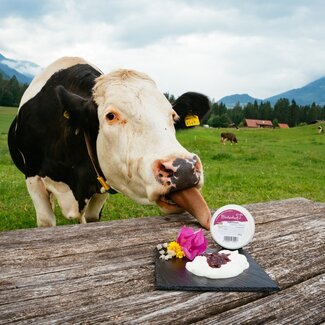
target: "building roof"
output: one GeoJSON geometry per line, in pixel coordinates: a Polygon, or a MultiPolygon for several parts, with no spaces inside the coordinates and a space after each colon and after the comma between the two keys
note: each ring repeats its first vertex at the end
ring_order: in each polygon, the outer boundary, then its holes
{"type": "Polygon", "coordinates": [[[281,128],[289,128],[289,125],[285,123],[278,123],[278,127],[281,128]]]}
{"type": "Polygon", "coordinates": [[[245,119],[245,124],[246,122],[247,127],[255,128],[262,127],[273,127],[273,125],[271,121],[269,120],[263,120],[249,119],[245,119]]]}

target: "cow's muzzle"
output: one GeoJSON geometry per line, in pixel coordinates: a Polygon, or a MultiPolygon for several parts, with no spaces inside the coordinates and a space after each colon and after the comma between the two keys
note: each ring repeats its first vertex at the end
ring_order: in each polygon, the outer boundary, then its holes
{"type": "Polygon", "coordinates": [[[156,202],[159,207],[166,213],[177,213],[186,210],[198,220],[202,226],[208,229],[210,225],[211,213],[203,197],[198,189],[202,184],[202,165],[197,155],[190,159],[184,159],[178,158],[166,160],[157,160],[154,164],[154,174],[156,179],[162,186],[164,195],[161,195],[156,202]]]}
{"type": "Polygon", "coordinates": [[[166,188],[166,192],[170,193],[178,191],[198,185],[200,181],[202,172],[202,166],[197,156],[193,156],[193,159],[184,159],[178,158],[166,160],[157,160],[154,164],[154,174],[157,181],[166,188]]]}

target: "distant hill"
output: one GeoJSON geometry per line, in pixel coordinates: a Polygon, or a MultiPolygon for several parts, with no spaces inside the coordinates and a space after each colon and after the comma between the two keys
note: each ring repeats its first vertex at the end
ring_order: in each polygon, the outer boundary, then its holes
{"type": "Polygon", "coordinates": [[[265,99],[265,101],[270,101],[273,106],[279,98],[288,98],[290,101],[294,99],[298,105],[309,105],[314,102],[322,106],[325,105],[325,77],[323,77],[306,85],[301,88],[295,89],[290,90],[274,96],[265,99]]]}
{"type": "Polygon", "coordinates": [[[322,106],[325,105],[325,76],[300,88],[290,90],[268,98],[262,100],[252,97],[247,94],[238,94],[222,97],[217,103],[223,103],[229,108],[234,107],[238,101],[241,105],[245,105],[248,103],[252,103],[256,100],[258,103],[262,101],[269,101],[273,105],[281,98],[286,98],[290,101],[295,100],[298,105],[309,105],[314,102],[322,106]]]}
{"type": "Polygon", "coordinates": [[[0,55],[0,73],[3,77],[5,79],[9,79],[13,77],[15,75],[18,81],[23,84],[27,83],[29,84],[34,77],[41,69],[41,67],[34,63],[27,61],[15,60],[7,58],[1,54],[0,55]]]}
{"type": "Polygon", "coordinates": [[[233,94],[235,95],[226,96],[217,101],[219,102],[217,103],[224,103],[228,108],[232,108],[238,103],[243,106],[247,105],[249,103],[254,103],[255,99],[259,104],[262,100],[260,99],[254,98],[247,94],[233,94]]]}

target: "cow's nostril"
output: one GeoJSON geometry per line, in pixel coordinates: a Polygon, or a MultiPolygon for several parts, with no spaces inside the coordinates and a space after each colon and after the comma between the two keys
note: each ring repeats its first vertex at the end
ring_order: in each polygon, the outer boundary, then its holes
{"type": "Polygon", "coordinates": [[[168,167],[168,163],[161,163],[160,167],[161,171],[162,171],[168,175],[172,175],[173,174],[173,170],[172,170],[168,167]]]}
{"type": "Polygon", "coordinates": [[[171,169],[173,168],[173,167],[170,162],[161,162],[158,166],[158,172],[159,172],[158,176],[161,178],[169,178],[173,177],[176,170],[171,169]]]}
{"type": "Polygon", "coordinates": [[[170,187],[173,184],[172,179],[176,170],[175,168],[175,172],[172,168],[174,168],[172,164],[174,160],[175,159],[170,160],[167,160],[163,161],[159,160],[155,162],[154,167],[154,173],[156,178],[162,185],[170,187]]]}

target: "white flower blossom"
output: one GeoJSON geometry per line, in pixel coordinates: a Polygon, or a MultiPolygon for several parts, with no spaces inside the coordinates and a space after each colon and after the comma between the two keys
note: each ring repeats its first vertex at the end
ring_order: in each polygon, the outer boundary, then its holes
{"type": "Polygon", "coordinates": [[[172,257],[176,256],[176,252],[173,250],[168,250],[167,252],[167,256],[168,254],[171,258],[172,257]]]}
{"type": "Polygon", "coordinates": [[[158,244],[156,247],[160,255],[159,258],[162,260],[167,260],[171,259],[176,256],[176,252],[173,250],[167,250],[168,244],[169,243],[161,243],[163,244],[158,244]]]}

